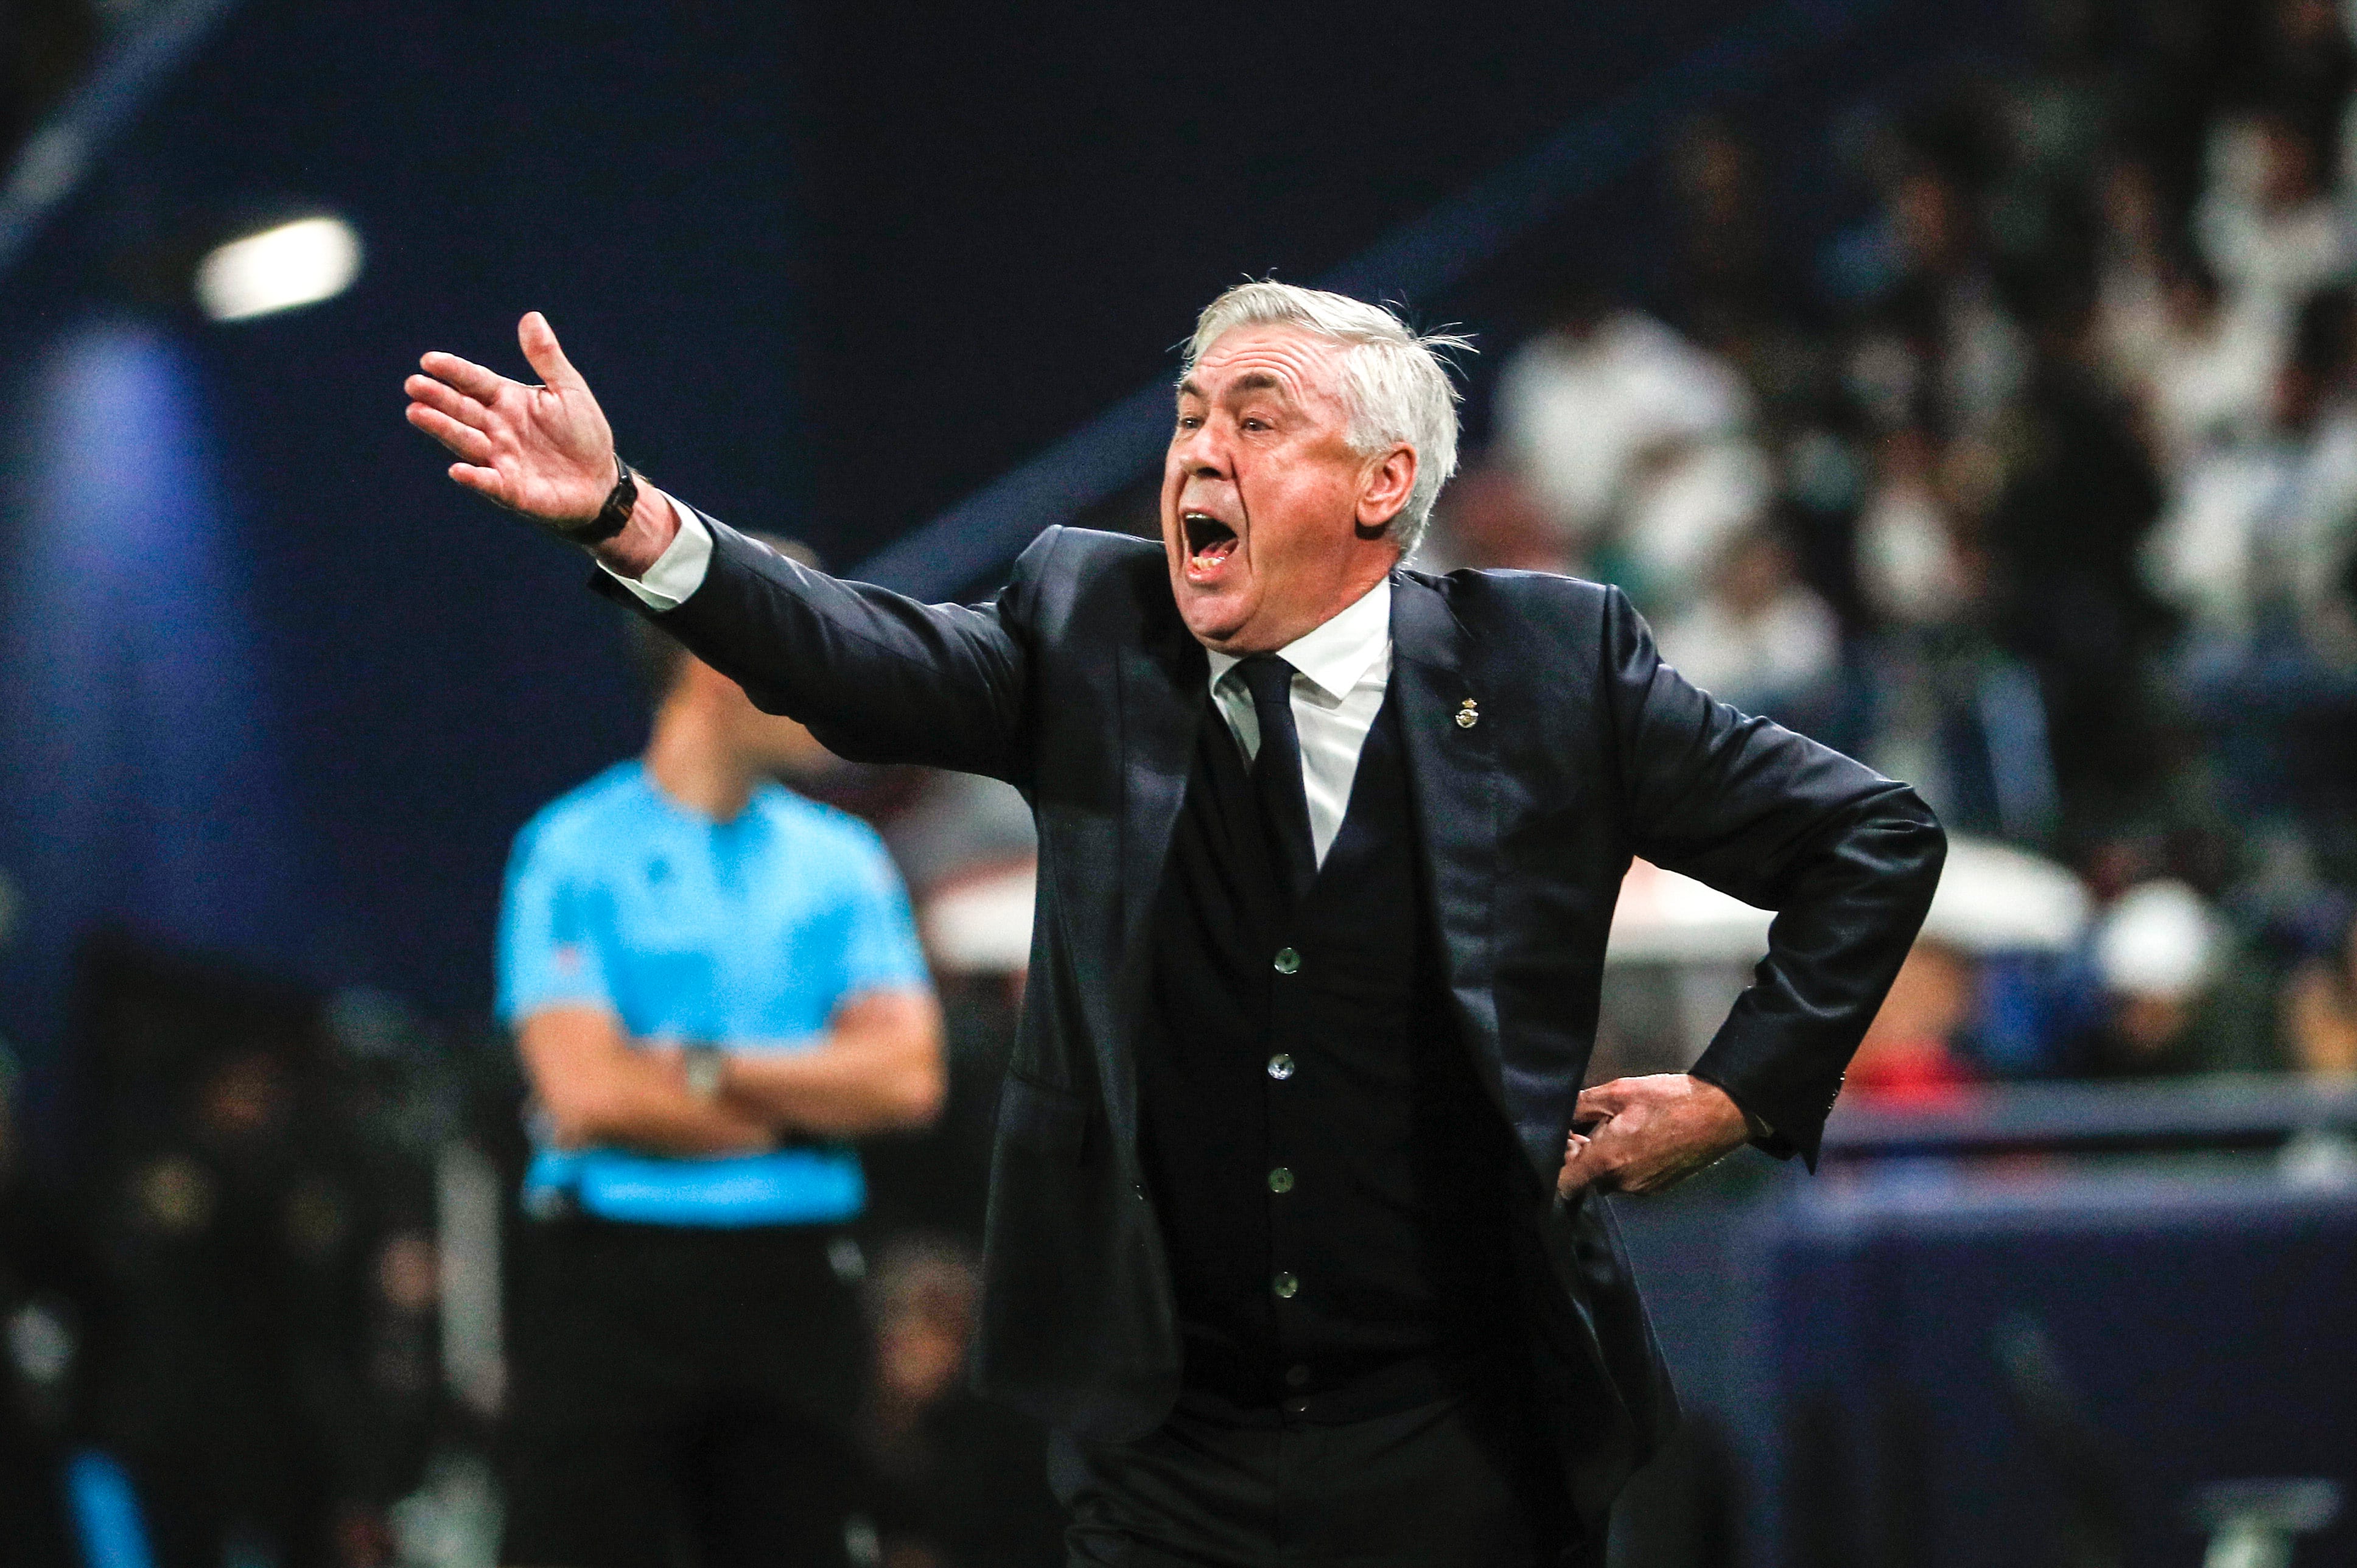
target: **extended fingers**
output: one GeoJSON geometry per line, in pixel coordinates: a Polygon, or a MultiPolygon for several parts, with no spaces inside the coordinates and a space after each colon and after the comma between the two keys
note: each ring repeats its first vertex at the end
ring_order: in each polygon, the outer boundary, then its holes
{"type": "Polygon", "coordinates": [[[452,464],[448,471],[449,477],[460,485],[502,505],[508,504],[505,481],[495,468],[462,463],[452,464]]]}
{"type": "Polygon", "coordinates": [[[485,403],[495,399],[507,380],[488,369],[456,356],[439,351],[431,351],[421,357],[420,364],[427,376],[450,384],[461,392],[485,403]]]}
{"type": "Polygon", "coordinates": [[[524,315],[519,325],[519,341],[528,361],[548,387],[581,388],[587,385],[565,354],[546,317],[537,310],[524,315]]]}
{"type": "Polygon", "coordinates": [[[410,397],[465,424],[487,429],[491,418],[490,411],[484,403],[444,381],[421,374],[413,374],[404,382],[404,389],[410,397]]]}
{"type": "Polygon", "coordinates": [[[457,456],[481,464],[492,455],[492,444],[485,433],[421,402],[409,404],[405,414],[412,424],[431,436],[457,456]]]}

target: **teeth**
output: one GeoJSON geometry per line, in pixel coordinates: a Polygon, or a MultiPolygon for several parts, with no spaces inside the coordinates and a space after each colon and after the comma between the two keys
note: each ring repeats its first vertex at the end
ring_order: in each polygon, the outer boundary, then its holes
{"type": "Polygon", "coordinates": [[[1200,526],[1219,531],[1217,536],[1189,553],[1189,563],[1195,569],[1207,571],[1216,566],[1237,543],[1234,531],[1221,520],[1206,512],[1191,510],[1182,513],[1182,524],[1190,533],[1200,526]]]}

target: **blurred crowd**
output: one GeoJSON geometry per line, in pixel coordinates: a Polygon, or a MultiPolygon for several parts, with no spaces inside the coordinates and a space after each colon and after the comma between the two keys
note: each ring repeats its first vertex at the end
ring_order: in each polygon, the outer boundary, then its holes
{"type": "Polygon", "coordinates": [[[2081,878],[2093,912],[2078,940],[2025,976],[2006,956],[1928,938],[1852,1083],[1931,1089],[1982,1076],[2113,1076],[2233,1069],[2357,1071],[2356,775],[2347,737],[2357,713],[2357,64],[2348,13],[2324,0],[2042,0],[2032,61],[1854,115],[1841,147],[1876,201],[1870,218],[1813,249],[1780,241],[1782,193],[1758,139],[1726,119],[1690,124],[1668,155],[1669,226],[1642,295],[1566,270],[1535,335],[1501,369],[1486,456],[1450,490],[1430,564],[1564,570],[1622,584],[1653,622],[1667,656],[1698,683],[1917,782],[1952,829],[2053,855],[2081,878]]]}
{"type": "MultiPolygon", "coordinates": [[[[1732,119],[1695,122],[1668,152],[1669,223],[1646,291],[1559,268],[1539,332],[1507,356],[1494,390],[1487,448],[1447,494],[1423,564],[1566,571],[1625,585],[1694,681],[1918,784],[1969,853],[1859,1055],[1852,1093],[1907,1104],[1986,1079],[2357,1069],[2357,54],[2348,13],[2326,0],[2043,0],[2033,61],[1856,115],[1841,149],[1876,197],[1872,216],[1822,246],[1787,243],[1767,144],[1732,119]]],[[[0,1533],[12,1561],[70,1563],[104,1521],[105,1481],[74,1456],[103,1453],[136,1489],[159,1561],[350,1564],[463,1561],[497,1530],[485,1469],[450,1461],[496,1441],[498,1335],[467,1310],[499,1296],[497,1250],[456,1257],[468,1177],[446,1152],[481,1149],[494,1210],[515,1191],[520,1083],[502,1048],[446,1040],[382,1004],[260,993],[103,945],[82,974],[70,1189],[38,1192],[0,1116],[0,1533]]],[[[1059,1529],[1033,1434],[963,1392],[990,1133],[1028,949],[1033,848],[1027,807],[1004,786],[909,770],[838,768],[791,782],[878,824],[909,886],[948,1020],[949,1102],[936,1127],[868,1148],[869,1392],[859,1439],[873,1478],[863,1560],[899,1568],[1055,1561],[1059,1529]]],[[[22,71],[88,44],[51,28],[22,71]]]]}
{"type": "MultiPolygon", "coordinates": [[[[532,1299],[514,1193],[527,1155],[518,1114],[524,1087],[503,1040],[441,1030],[382,994],[355,991],[326,998],[106,934],[87,948],[77,1005],[73,1096],[62,1179],[35,1167],[14,1058],[0,1051],[0,1560],[31,1568],[480,1568],[495,1561],[502,1504],[496,1478],[514,1326],[501,1319],[532,1299]]],[[[969,1393],[963,1372],[978,1308],[980,1228],[988,1142],[1016,996],[1006,973],[959,970],[954,949],[941,981],[951,1024],[951,1096],[935,1126],[867,1147],[871,1197],[855,1253],[867,1326],[852,1561],[877,1568],[985,1568],[1059,1561],[1063,1523],[1046,1485],[1043,1434],[969,1393]]]]}

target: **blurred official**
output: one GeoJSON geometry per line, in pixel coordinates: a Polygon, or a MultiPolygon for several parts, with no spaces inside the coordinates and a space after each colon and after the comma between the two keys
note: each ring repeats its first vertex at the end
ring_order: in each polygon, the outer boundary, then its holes
{"type": "Polygon", "coordinates": [[[856,1294],[861,1258],[845,1228],[864,1206],[863,1171],[847,1138],[930,1120],[942,1090],[939,1022],[903,891],[877,837],[860,822],[792,794],[768,776],[810,760],[816,747],[801,725],[758,713],[738,687],[648,628],[635,628],[659,698],[650,747],[544,809],[518,836],[504,896],[499,954],[499,999],[534,1090],[534,1156],[523,1184],[525,1277],[510,1330],[513,1364],[503,1562],[522,1568],[767,1568],[845,1562],[846,1517],[861,1494],[848,1435],[866,1356],[856,1294]]]}
{"type": "Polygon", "coordinates": [[[589,391],[536,315],[522,338],[547,385],[525,388],[449,355],[427,355],[409,417],[458,455],[452,477],[597,550],[603,584],[842,754],[990,773],[1023,788],[1039,825],[1039,898],[1025,1013],[997,1126],[976,1367],[983,1388],[1053,1424],[1072,1563],[1146,1567],[1328,1563],[1479,1568],[1598,1562],[1610,1499],[1675,1421],[1674,1397],[1598,1189],[1658,1191],[1746,1142],[1812,1156],[1846,1064],[1922,921],[1944,849],[1938,823],[1911,790],[1813,742],[1717,703],[1679,677],[1618,590],[1544,574],[1420,573],[1404,565],[1455,462],[1458,414],[1441,349],[1374,305],[1262,282],[1233,288],[1205,310],[1187,349],[1161,485],[1161,543],[1064,527],[1041,533],[990,604],[933,607],[805,569],[630,478],[589,391]],[[1758,977],[1693,1071],[1618,1080],[1584,1091],[1610,913],[1633,854],[1779,912],[1758,977]]]}

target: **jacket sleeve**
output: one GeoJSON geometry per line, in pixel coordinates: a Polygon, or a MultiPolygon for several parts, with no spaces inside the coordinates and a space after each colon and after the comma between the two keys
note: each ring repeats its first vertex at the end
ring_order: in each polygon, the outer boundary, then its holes
{"type": "Polygon", "coordinates": [[[1900,966],[1927,912],[1945,854],[1944,835],[1932,813],[1913,791],[1823,746],[1711,699],[1661,660],[1649,629],[1619,589],[1606,595],[1600,676],[1613,721],[1624,807],[1634,853],[1774,914],[1768,954],[1692,1072],[1725,1089],[1740,1107],[1773,1129],[1764,1147],[1814,1164],[1824,1125],[1849,1060],[1900,966]]]}
{"type": "Polygon", "coordinates": [[[649,609],[600,572],[593,587],[648,618],[712,667],[737,682],[760,709],[798,719],[832,752],[856,762],[915,764],[986,775],[1027,787],[1029,753],[1029,607],[1061,530],[1049,529],[1025,552],[998,598],[978,606],[929,605],[874,585],[844,581],[808,568],[700,513],[714,540],[705,581],[682,605],[664,613],[649,609]]]}

